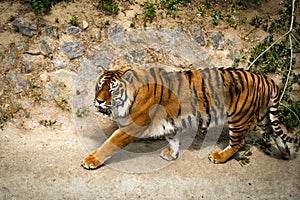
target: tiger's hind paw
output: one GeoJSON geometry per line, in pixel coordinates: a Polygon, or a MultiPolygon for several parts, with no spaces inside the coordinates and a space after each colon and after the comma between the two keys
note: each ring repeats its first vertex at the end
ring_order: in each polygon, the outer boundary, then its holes
{"type": "Polygon", "coordinates": [[[160,157],[168,161],[176,160],[178,158],[179,154],[178,150],[176,153],[174,150],[166,148],[167,149],[163,149],[160,154],[160,157]]]}
{"type": "Polygon", "coordinates": [[[81,163],[81,166],[86,169],[91,170],[99,168],[102,164],[93,154],[89,154],[91,155],[86,156],[81,163]]]}

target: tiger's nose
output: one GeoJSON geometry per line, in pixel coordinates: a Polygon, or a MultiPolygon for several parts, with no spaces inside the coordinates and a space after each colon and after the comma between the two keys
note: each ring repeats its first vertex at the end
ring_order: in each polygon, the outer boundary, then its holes
{"type": "Polygon", "coordinates": [[[106,101],[101,100],[97,99],[95,101],[96,105],[100,105],[106,101]]]}

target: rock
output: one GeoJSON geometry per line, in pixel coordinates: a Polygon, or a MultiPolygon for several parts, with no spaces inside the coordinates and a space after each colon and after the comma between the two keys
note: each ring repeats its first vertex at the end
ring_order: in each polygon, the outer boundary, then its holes
{"type": "Polygon", "coordinates": [[[41,39],[40,41],[39,39],[39,48],[42,54],[45,55],[53,54],[55,49],[55,47],[51,44],[47,43],[45,40],[41,39]]]}
{"type": "Polygon", "coordinates": [[[55,32],[53,27],[51,26],[47,26],[49,27],[46,27],[44,31],[44,35],[53,39],[59,38],[58,37],[58,36],[55,32]]]}
{"type": "Polygon", "coordinates": [[[13,82],[15,85],[15,87],[13,89],[14,93],[17,93],[15,94],[28,90],[29,88],[29,82],[27,78],[23,75],[19,73],[15,72],[10,72],[6,74],[6,78],[9,82],[13,82]]]}
{"type": "Polygon", "coordinates": [[[87,29],[89,25],[87,21],[83,20],[82,23],[82,29],[85,30],[87,29]]]}
{"type": "Polygon", "coordinates": [[[49,82],[48,84],[47,82],[43,91],[42,99],[46,101],[50,101],[53,100],[54,97],[58,97],[62,96],[62,91],[59,84],[56,82],[49,82]]]}
{"type": "Polygon", "coordinates": [[[67,63],[63,60],[54,60],[53,62],[52,60],[53,66],[57,69],[61,69],[66,67],[67,65],[67,63]]]}
{"type": "Polygon", "coordinates": [[[103,50],[100,51],[95,53],[90,56],[89,57],[90,60],[95,66],[103,68],[108,69],[108,68],[112,62],[112,58],[111,57],[107,52],[104,47],[103,50]]]}
{"type": "Polygon", "coordinates": [[[34,68],[33,65],[34,63],[32,61],[26,60],[22,60],[22,63],[25,67],[25,73],[31,73],[32,72],[34,68]]]}
{"type": "Polygon", "coordinates": [[[224,40],[222,34],[222,32],[218,31],[220,32],[216,32],[211,35],[211,41],[214,46],[217,50],[224,50],[224,40]]]}
{"type": "Polygon", "coordinates": [[[72,41],[67,41],[63,43],[62,48],[63,53],[67,55],[69,59],[73,59],[81,56],[85,53],[85,49],[81,43],[72,41]]]}
{"type": "Polygon", "coordinates": [[[81,69],[80,69],[82,77],[86,80],[90,81],[96,79],[98,77],[99,71],[98,72],[96,66],[91,63],[91,61],[85,58],[83,58],[80,64],[81,69]]]}
{"type": "Polygon", "coordinates": [[[21,61],[25,68],[25,73],[31,73],[34,69],[38,69],[39,67],[40,66],[44,64],[44,56],[40,55],[33,55],[26,53],[25,53],[22,55],[23,57],[22,61],[21,61]]]}
{"type": "Polygon", "coordinates": [[[67,28],[67,34],[72,35],[76,35],[83,34],[83,30],[80,28],[75,26],[71,26],[67,28]]]}
{"type": "Polygon", "coordinates": [[[109,37],[113,37],[122,33],[123,33],[123,26],[120,24],[116,24],[116,25],[109,29],[108,35],[109,37]]]}
{"type": "Polygon", "coordinates": [[[14,65],[17,59],[18,51],[14,44],[12,46],[11,44],[9,50],[6,55],[0,63],[0,70],[5,70],[10,69],[15,66],[14,65]]]}
{"type": "Polygon", "coordinates": [[[124,36],[123,26],[120,24],[118,24],[116,25],[110,29],[109,28],[108,35],[109,39],[110,39],[117,45],[121,46],[123,44],[124,36]]]}
{"type": "Polygon", "coordinates": [[[18,20],[15,20],[13,23],[12,27],[15,31],[16,30],[22,34],[26,36],[31,37],[38,34],[38,31],[37,26],[27,22],[22,22],[18,20]]]}
{"type": "Polygon", "coordinates": [[[129,51],[130,57],[131,59],[130,60],[134,63],[142,64],[144,61],[145,55],[146,57],[146,52],[144,50],[140,49],[133,49],[129,51]]]}
{"type": "Polygon", "coordinates": [[[198,26],[193,25],[189,27],[189,31],[193,39],[202,46],[206,45],[205,44],[204,36],[200,27],[198,26]]]}

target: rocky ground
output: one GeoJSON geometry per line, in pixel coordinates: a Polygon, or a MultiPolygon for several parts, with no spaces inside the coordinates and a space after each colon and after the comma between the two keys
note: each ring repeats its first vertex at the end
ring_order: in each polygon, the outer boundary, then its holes
{"type": "MultiPolygon", "coordinates": [[[[189,6],[179,13],[179,18],[168,17],[159,12],[155,21],[146,28],[129,28],[137,12],[142,14],[141,1],[135,1],[134,5],[122,0],[120,7],[120,13],[116,16],[105,15],[94,7],[94,1],[84,1],[78,0],[71,3],[62,2],[55,4],[49,14],[40,16],[33,13],[31,7],[21,2],[0,1],[0,75],[1,115],[7,118],[0,135],[0,199],[117,199],[139,198],[158,199],[244,199],[248,198],[269,199],[300,199],[300,160],[291,145],[293,159],[289,160],[281,160],[276,152],[269,157],[258,148],[253,147],[249,165],[242,165],[233,159],[225,164],[215,165],[199,155],[199,149],[192,147],[185,151],[177,161],[171,163],[161,160],[155,151],[165,145],[164,141],[141,141],[134,144],[130,151],[143,149],[143,153],[124,158],[121,154],[100,169],[93,171],[83,170],[79,163],[85,155],[103,142],[105,135],[110,134],[116,127],[111,119],[99,120],[94,115],[92,106],[94,82],[98,75],[103,69],[114,68],[128,64],[141,67],[148,67],[153,65],[172,66],[177,69],[185,67],[194,68],[231,66],[236,56],[242,58],[239,67],[245,67],[252,46],[268,34],[247,24],[234,29],[222,22],[217,26],[212,26],[210,16],[203,19],[191,11],[198,3],[189,6]],[[69,25],[70,18],[77,15],[80,23],[78,27],[69,25]],[[7,20],[14,15],[14,20],[7,20]]],[[[270,1],[258,7],[245,11],[245,17],[251,17],[258,13],[275,15],[280,1],[270,1]],[[266,11],[268,6],[275,11],[266,11]]],[[[279,76],[274,76],[278,82],[279,76]]],[[[219,148],[225,145],[221,142],[219,148]]]]}

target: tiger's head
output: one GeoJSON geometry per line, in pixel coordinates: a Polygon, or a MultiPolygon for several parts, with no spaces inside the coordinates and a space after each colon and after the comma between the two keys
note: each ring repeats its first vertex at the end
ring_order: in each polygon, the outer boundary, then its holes
{"type": "Polygon", "coordinates": [[[95,94],[94,105],[97,109],[96,115],[97,114],[104,117],[108,116],[113,113],[112,112],[113,108],[119,105],[123,101],[125,100],[125,91],[126,87],[124,81],[123,76],[127,71],[131,70],[131,67],[126,67],[116,70],[104,70],[104,71],[100,76],[96,84],[95,90],[95,94]]]}

